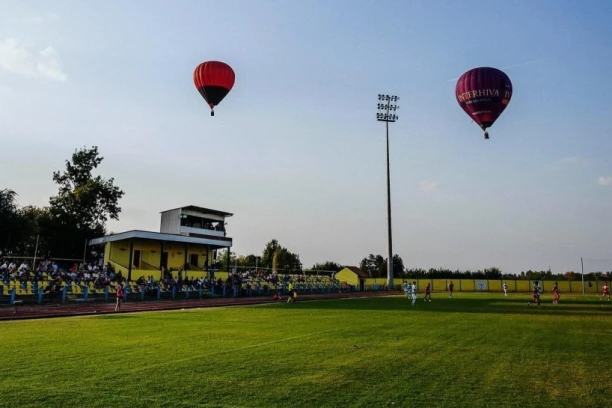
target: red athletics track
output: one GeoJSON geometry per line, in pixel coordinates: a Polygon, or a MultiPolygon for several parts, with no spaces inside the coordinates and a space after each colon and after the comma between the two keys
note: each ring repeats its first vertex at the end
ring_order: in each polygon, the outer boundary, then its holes
{"type": "MultiPolygon", "coordinates": [[[[89,304],[49,305],[22,305],[4,307],[0,309],[0,321],[7,320],[17,320],[89,315],[169,310],[193,308],[232,306],[278,303],[270,297],[254,297],[250,298],[231,298],[194,300],[130,301],[122,303],[120,312],[114,312],[115,303],[93,302],[89,304]]],[[[298,295],[297,301],[355,298],[387,296],[403,294],[403,292],[395,291],[383,291],[379,292],[360,292],[311,295],[298,295]]],[[[280,302],[286,302],[287,296],[280,302]]]]}

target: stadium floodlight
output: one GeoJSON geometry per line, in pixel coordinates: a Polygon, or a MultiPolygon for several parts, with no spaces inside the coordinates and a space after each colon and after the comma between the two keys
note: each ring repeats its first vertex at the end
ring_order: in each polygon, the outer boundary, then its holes
{"type": "Polygon", "coordinates": [[[386,122],[386,153],[387,175],[387,210],[388,232],[388,250],[387,273],[387,286],[390,291],[393,287],[393,261],[392,238],[391,205],[390,180],[389,144],[389,123],[394,123],[400,118],[395,112],[399,109],[397,102],[400,98],[396,95],[378,94],[378,111],[376,117],[378,121],[386,122]],[[390,113],[392,110],[394,113],[390,113]]]}

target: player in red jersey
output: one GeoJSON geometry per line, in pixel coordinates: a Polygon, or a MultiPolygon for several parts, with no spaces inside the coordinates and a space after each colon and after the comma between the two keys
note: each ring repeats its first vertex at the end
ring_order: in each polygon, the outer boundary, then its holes
{"type": "Polygon", "coordinates": [[[121,306],[122,301],[124,296],[124,291],[123,287],[121,283],[119,283],[117,288],[116,297],[116,304],[115,311],[119,311],[121,306]]]}
{"type": "Polygon", "coordinates": [[[431,303],[431,285],[432,284],[428,283],[425,290],[425,294],[424,301],[427,302],[428,298],[431,303]]]}
{"type": "Polygon", "coordinates": [[[603,288],[603,293],[601,297],[600,296],[600,300],[603,300],[604,296],[608,295],[608,301],[610,301],[610,294],[609,287],[608,283],[604,283],[603,288]]]}
{"type": "Polygon", "coordinates": [[[553,304],[558,304],[558,302],[560,298],[559,293],[558,284],[556,281],[553,288],[553,304]]]}
{"type": "Polygon", "coordinates": [[[539,309],[540,307],[541,309],[540,302],[540,289],[537,283],[535,283],[533,289],[533,296],[532,300],[527,303],[528,306],[533,302],[537,303],[539,309]]]}

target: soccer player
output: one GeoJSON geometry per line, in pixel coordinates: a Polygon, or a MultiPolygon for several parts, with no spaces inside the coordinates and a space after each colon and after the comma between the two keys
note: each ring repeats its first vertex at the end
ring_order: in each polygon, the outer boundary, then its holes
{"type": "Polygon", "coordinates": [[[610,301],[610,293],[608,283],[604,283],[603,288],[603,293],[601,297],[600,296],[600,301],[603,300],[604,296],[608,295],[608,301],[610,301]]]}
{"type": "Polygon", "coordinates": [[[452,281],[451,281],[448,286],[449,294],[449,298],[452,298],[454,287],[454,285],[452,281]]]}
{"type": "Polygon", "coordinates": [[[124,294],[124,292],[123,287],[121,283],[119,283],[117,288],[116,297],[116,304],[115,311],[119,311],[120,309],[124,294]]]}
{"type": "Polygon", "coordinates": [[[540,289],[537,283],[535,283],[533,289],[533,296],[532,300],[527,303],[528,307],[533,302],[537,303],[539,309],[540,307],[541,309],[540,302],[540,289]]]}
{"type": "Polygon", "coordinates": [[[431,303],[431,285],[429,282],[426,287],[424,301],[427,302],[428,298],[431,303]]]}
{"type": "Polygon", "coordinates": [[[505,297],[507,297],[507,294],[508,286],[506,282],[504,282],[503,285],[503,289],[505,297]]]}
{"type": "Polygon", "coordinates": [[[416,282],[415,280],[411,286],[412,304],[412,306],[414,306],[416,302],[417,298],[417,289],[416,282]]]}
{"type": "Polygon", "coordinates": [[[559,298],[560,298],[559,293],[558,284],[556,281],[553,288],[553,304],[558,304],[559,298]]]}
{"type": "Polygon", "coordinates": [[[403,289],[405,293],[406,297],[410,297],[411,289],[411,284],[408,282],[404,282],[403,287],[403,289]]]}

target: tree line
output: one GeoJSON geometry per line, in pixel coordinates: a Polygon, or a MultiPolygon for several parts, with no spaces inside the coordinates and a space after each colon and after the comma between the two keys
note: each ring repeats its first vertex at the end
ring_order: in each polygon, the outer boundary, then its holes
{"type": "Polygon", "coordinates": [[[118,220],[121,209],[118,203],[125,193],[119,187],[115,186],[113,178],[105,179],[93,173],[103,161],[96,147],[76,149],[70,159],[65,161],[65,170],[53,172],[52,179],[58,186],[57,194],[49,198],[48,205],[37,207],[32,205],[18,206],[17,201],[18,193],[10,188],[0,189],[0,251],[7,257],[32,257],[37,247],[36,256],[44,256],[73,259],[83,259],[86,240],[106,235],[106,222],[110,219],[118,220]]]}

